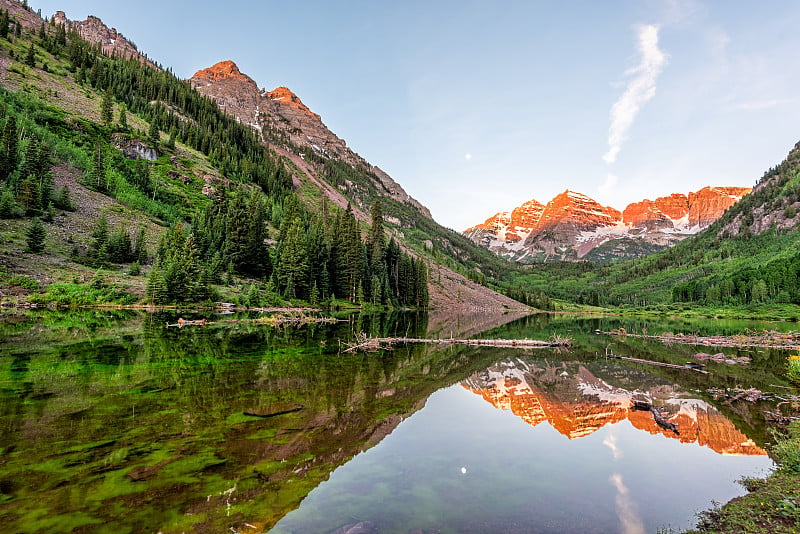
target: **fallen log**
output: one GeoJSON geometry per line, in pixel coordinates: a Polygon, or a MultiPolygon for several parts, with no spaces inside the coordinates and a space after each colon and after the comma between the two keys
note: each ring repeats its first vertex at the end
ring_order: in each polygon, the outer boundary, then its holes
{"type": "Polygon", "coordinates": [[[571,346],[571,339],[558,337],[548,341],[525,339],[437,339],[400,337],[396,338],[368,338],[362,335],[358,337],[356,342],[347,344],[347,348],[343,352],[373,351],[392,348],[398,344],[412,344],[416,343],[446,345],[456,344],[461,345],[506,348],[524,348],[522,349],[565,347],[571,346]]]}
{"type": "Polygon", "coordinates": [[[172,324],[168,323],[166,324],[166,328],[175,327],[181,328],[189,326],[205,326],[213,323],[205,319],[195,320],[186,320],[182,318],[178,318],[177,323],[172,324]]]}

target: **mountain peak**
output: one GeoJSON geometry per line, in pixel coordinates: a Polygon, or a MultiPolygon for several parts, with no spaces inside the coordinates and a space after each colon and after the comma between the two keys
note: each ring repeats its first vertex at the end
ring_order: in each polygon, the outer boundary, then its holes
{"type": "Polygon", "coordinates": [[[255,83],[253,80],[241,72],[236,64],[230,60],[226,60],[217,63],[210,67],[196,72],[192,77],[194,79],[203,79],[211,81],[217,81],[227,79],[239,79],[255,83]]]}
{"type": "Polygon", "coordinates": [[[281,86],[267,93],[268,98],[291,106],[299,110],[317,118],[320,119],[319,115],[313,112],[306,106],[303,103],[298,96],[285,86],[281,86]]]}

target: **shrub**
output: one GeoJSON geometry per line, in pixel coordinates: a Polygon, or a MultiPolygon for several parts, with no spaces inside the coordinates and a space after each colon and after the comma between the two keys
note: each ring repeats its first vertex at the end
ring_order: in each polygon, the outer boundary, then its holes
{"type": "Polygon", "coordinates": [[[790,425],[789,429],[790,433],[790,438],[781,441],[774,447],[773,451],[779,464],[781,469],[800,475],[800,421],[796,421],[790,425]]]}
{"type": "Polygon", "coordinates": [[[787,371],[787,376],[790,381],[800,384],[800,354],[795,355],[788,356],[787,371]]]}

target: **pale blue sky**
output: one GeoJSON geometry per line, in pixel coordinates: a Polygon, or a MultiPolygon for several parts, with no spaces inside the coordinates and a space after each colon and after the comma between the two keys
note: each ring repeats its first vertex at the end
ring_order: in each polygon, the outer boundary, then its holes
{"type": "Polygon", "coordinates": [[[140,0],[132,4],[93,0],[29,0],[46,17],[61,9],[73,20],[94,14],[135,42],[143,52],[184,78],[218,61],[231,59],[262,87],[289,86],[351,148],[384,170],[431,210],[437,221],[458,231],[532,198],[545,202],[568,187],[621,210],[630,202],[677,192],[687,193],[707,185],[753,185],[766,169],[780,162],[800,136],[800,3],[789,0],[764,1],[624,0],[616,1],[365,1],[201,2],[140,0]]]}

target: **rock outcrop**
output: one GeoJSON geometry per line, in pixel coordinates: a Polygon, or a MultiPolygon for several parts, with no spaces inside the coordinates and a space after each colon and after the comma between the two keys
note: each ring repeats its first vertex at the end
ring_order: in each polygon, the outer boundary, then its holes
{"type": "Polygon", "coordinates": [[[498,254],[519,261],[573,260],[586,259],[601,261],[641,256],[672,245],[712,224],[731,206],[749,192],[751,188],[737,187],[707,187],[693,193],[672,195],[630,204],[621,213],[615,209],[601,205],[585,195],[567,190],[544,205],[532,199],[510,212],[498,213],[479,225],[466,229],[463,233],[476,243],[488,248],[498,254]]]}
{"type": "Polygon", "coordinates": [[[72,21],[68,19],[63,11],[57,11],[53,17],[53,22],[57,25],[64,25],[67,30],[74,30],[88,42],[100,44],[104,54],[130,59],[137,59],[152,66],[154,65],[138,51],[137,47],[114,28],[109,28],[100,18],[91,15],[84,21],[72,21]]]}

